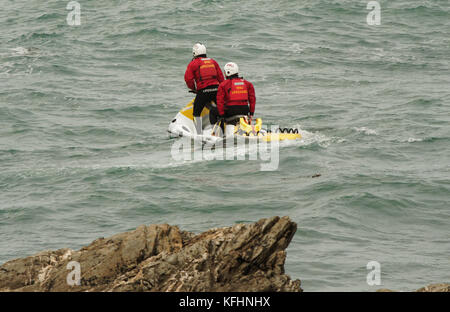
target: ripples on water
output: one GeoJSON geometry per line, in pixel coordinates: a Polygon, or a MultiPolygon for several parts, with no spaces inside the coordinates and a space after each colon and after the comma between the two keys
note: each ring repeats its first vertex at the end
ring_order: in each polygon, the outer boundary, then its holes
{"type": "Polygon", "coordinates": [[[0,120],[0,263],[46,249],[79,248],[97,238],[132,229],[143,223],[169,223],[194,232],[275,215],[289,215],[300,227],[288,250],[286,270],[292,277],[302,279],[304,290],[372,290],[383,287],[409,291],[432,282],[449,282],[449,226],[449,45],[450,10],[448,1],[382,1],[382,25],[370,28],[366,23],[366,3],[362,1],[243,2],[239,4],[221,1],[134,1],[82,1],[82,26],[67,27],[64,1],[26,1],[9,2],[2,7],[0,20],[0,120]],[[222,66],[231,59],[240,65],[243,76],[254,83],[257,94],[257,112],[265,122],[286,127],[299,126],[304,138],[301,143],[281,147],[279,170],[261,173],[258,161],[228,161],[174,162],[169,154],[172,141],[166,134],[168,122],[191,97],[185,90],[183,76],[194,41],[205,42],[211,54],[222,66]],[[367,264],[372,259],[382,264],[382,286],[369,287],[366,283],[367,264]]]}

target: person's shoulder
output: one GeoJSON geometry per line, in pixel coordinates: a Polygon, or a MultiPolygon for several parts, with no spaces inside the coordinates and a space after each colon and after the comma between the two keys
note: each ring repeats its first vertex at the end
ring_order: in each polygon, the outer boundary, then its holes
{"type": "Polygon", "coordinates": [[[191,60],[189,64],[190,66],[195,65],[198,63],[199,59],[200,58],[195,58],[191,60]]]}
{"type": "Polygon", "coordinates": [[[253,85],[250,81],[243,79],[247,85],[249,85],[253,87],[253,85]]]}
{"type": "Polygon", "coordinates": [[[230,80],[228,79],[226,79],[222,81],[219,85],[219,87],[222,87],[228,84],[230,80]]]}

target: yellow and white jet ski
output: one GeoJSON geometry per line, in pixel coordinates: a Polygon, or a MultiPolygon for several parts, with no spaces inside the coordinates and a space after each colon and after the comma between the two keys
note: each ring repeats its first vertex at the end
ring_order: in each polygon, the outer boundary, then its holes
{"type": "MultiPolygon", "coordinates": [[[[195,139],[200,139],[205,142],[215,142],[223,140],[224,136],[218,124],[211,125],[209,119],[209,110],[206,106],[201,113],[203,134],[197,135],[194,123],[193,108],[194,99],[178,113],[169,125],[168,132],[170,137],[189,137],[195,139]]],[[[247,140],[255,140],[268,142],[276,140],[276,141],[295,140],[302,139],[297,129],[279,128],[274,132],[262,128],[262,122],[261,118],[257,118],[254,125],[250,125],[246,117],[240,117],[238,123],[234,126],[233,137],[243,137],[247,140]]]]}

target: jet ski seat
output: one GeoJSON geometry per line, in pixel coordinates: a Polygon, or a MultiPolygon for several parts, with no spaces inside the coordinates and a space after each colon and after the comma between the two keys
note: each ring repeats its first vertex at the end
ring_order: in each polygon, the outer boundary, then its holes
{"type": "Polygon", "coordinates": [[[240,120],[240,118],[244,118],[248,116],[245,115],[235,115],[227,118],[225,118],[225,122],[228,124],[232,125],[236,125],[240,120]]]}

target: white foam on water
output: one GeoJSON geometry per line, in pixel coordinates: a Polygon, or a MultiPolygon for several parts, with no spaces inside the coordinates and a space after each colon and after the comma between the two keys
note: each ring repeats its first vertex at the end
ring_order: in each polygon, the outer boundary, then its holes
{"type": "MultiPolygon", "coordinates": [[[[55,164],[51,164],[45,169],[68,170],[98,170],[121,169],[160,169],[181,167],[187,165],[191,165],[206,161],[213,161],[217,160],[214,151],[203,153],[202,157],[195,159],[193,148],[186,158],[179,154],[179,159],[174,159],[171,154],[172,144],[181,139],[177,139],[168,141],[168,150],[152,151],[145,153],[136,153],[122,157],[116,157],[104,159],[94,163],[92,160],[77,160],[55,164]]],[[[296,146],[307,146],[316,144],[324,148],[328,147],[331,143],[340,143],[345,141],[345,139],[334,137],[329,137],[319,132],[310,132],[299,127],[294,127],[294,129],[298,129],[302,139],[296,140],[287,140],[278,142],[280,149],[296,146]]],[[[223,149],[223,160],[254,160],[261,162],[261,151],[258,144],[234,144],[223,149]],[[227,155],[233,155],[231,159],[227,159],[227,155]]],[[[261,148],[266,152],[270,154],[271,144],[263,142],[268,145],[261,148]]],[[[199,152],[202,148],[197,146],[194,151],[199,152]]]]}
{"type": "Polygon", "coordinates": [[[30,53],[30,50],[26,48],[22,47],[15,47],[17,48],[12,48],[11,50],[13,53],[13,55],[17,55],[19,56],[26,55],[30,53]]]}
{"type": "Polygon", "coordinates": [[[366,135],[378,135],[378,134],[376,130],[370,129],[366,127],[353,127],[352,129],[360,133],[362,133],[366,135]]]}
{"type": "Polygon", "coordinates": [[[410,143],[419,142],[423,141],[423,139],[417,138],[413,138],[411,137],[407,139],[406,142],[410,143]]]}
{"type": "Polygon", "coordinates": [[[302,129],[301,125],[295,125],[293,128],[298,130],[301,136],[301,140],[297,140],[289,142],[289,141],[285,142],[291,145],[306,146],[316,144],[324,148],[328,147],[331,143],[341,143],[346,141],[345,139],[338,137],[329,137],[322,133],[318,132],[312,132],[302,129]]]}

